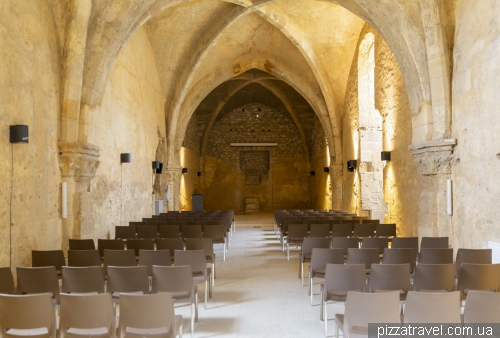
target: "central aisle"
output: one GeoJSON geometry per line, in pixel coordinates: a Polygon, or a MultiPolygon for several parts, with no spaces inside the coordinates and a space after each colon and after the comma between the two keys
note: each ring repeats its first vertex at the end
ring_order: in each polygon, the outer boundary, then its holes
{"type": "MultiPolygon", "coordinates": [[[[199,321],[195,330],[195,337],[324,337],[323,324],[319,319],[319,286],[315,285],[314,307],[310,306],[307,286],[301,287],[301,282],[298,276],[298,249],[291,250],[291,259],[287,260],[273,231],[273,213],[261,213],[254,215],[236,215],[236,231],[233,235],[225,263],[222,259],[222,245],[216,243],[215,247],[217,258],[217,277],[213,291],[213,298],[209,300],[207,310],[203,304],[203,287],[199,284],[199,321]]],[[[176,307],[176,313],[183,316],[184,335],[190,337],[190,306],[176,307]]],[[[334,322],[329,320],[330,334],[334,332],[334,322]]],[[[334,312],[333,309],[328,311],[332,318],[334,312]]]]}

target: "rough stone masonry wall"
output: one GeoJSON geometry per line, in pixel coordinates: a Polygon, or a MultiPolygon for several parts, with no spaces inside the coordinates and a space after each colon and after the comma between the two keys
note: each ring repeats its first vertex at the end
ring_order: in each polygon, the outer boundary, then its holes
{"type": "Polygon", "coordinates": [[[194,114],[190,120],[186,129],[181,151],[181,166],[188,169],[188,173],[181,176],[180,199],[180,210],[192,210],[192,193],[198,193],[199,178],[196,172],[200,171],[200,138],[196,115],[194,114]]]}
{"type": "Polygon", "coordinates": [[[315,172],[315,176],[311,176],[310,180],[311,180],[310,190],[311,196],[311,207],[317,209],[322,209],[327,210],[332,209],[332,189],[330,177],[330,174],[324,172],[324,168],[329,166],[329,162],[330,154],[328,146],[328,142],[325,136],[324,130],[318,118],[314,115],[314,124],[310,139],[311,149],[311,170],[315,172]]]}
{"type": "Polygon", "coordinates": [[[50,7],[45,1],[30,1],[4,0],[0,3],[0,205],[0,266],[10,266],[10,251],[12,251],[12,266],[31,266],[31,249],[45,250],[61,248],[60,181],[57,140],[58,136],[58,118],[60,114],[60,47],[50,7]],[[9,125],[24,124],[29,126],[29,144],[11,144],[9,140],[9,125]],[[13,233],[10,240],[10,227],[13,233]]]}
{"type": "Polygon", "coordinates": [[[152,214],[153,208],[152,168],[151,163],[155,158],[160,137],[165,137],[165,122],[163,106],[164,102],[153,53],[147,35],[142,27],[124,47],[116,61],[109,77],[100,111],[90,117],[89,142],[100,147],[100,165],[91,187],[92,204],[88,212],[95,216],[95,238],[114,238],[114,226],[127,225],[129,221],[137,221],[152,214]],[[120,153],[131,153],[132,163],[120,164],[120,153]]]}
{"type": "Polygon", "coordinates": [[[495,0],[482,0],[480,1],[461,1],[457,7],[457,16],[455,40],[452,92],[453,121],[452,136],[457,139],[452,170],[453,192],[453,213],[452,222],[455,247],[486,248],[489,241],[500,242],[500,209],[497,204],[500,199],[500,139],[499,134],[500,112],[500,2],[495,0]]]}
{"type": "Polygon", "coordinates": [[[257,103],[252,103],[233,110],[215,124],[210,134],[206,152],[203,156],[204,172],[201,184],[206,209],[225,209],[244,210],[244,198],[249,197],[257,197],[260,201],[260,210],[267,210],[291,208],[305,208],[309,206],[309,174],[307,170],[308,166],[304,157],[303,145],[298,132],[291,118],[287,117],[288,112],[282,112],[257,103]],[[270,161],[270,167],[267,173],[262,173],[260,185],[246,183],[245,173],[240,167],[240,151],[269,151],[270,161]],[[278,147],[231,147],[229,143],[244,143],[242,142],[263,143],[274,142],[278,143],[278,147]]]}

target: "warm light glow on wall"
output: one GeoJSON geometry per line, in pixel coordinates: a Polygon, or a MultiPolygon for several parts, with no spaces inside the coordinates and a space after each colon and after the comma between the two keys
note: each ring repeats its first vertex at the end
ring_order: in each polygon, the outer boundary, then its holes
{"type": "Polygon", "coordinates": [[[331,156],[329,146],[327,141],[325,138],[326,146],[326,150],[325,154],[326,158],[326,166],[329,167],[330,167],[331,160],[331,156]]]}

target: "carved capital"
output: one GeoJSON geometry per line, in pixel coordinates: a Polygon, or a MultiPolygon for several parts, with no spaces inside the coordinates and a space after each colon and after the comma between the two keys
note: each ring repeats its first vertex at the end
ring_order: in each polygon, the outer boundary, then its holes
{"type": "Polygon", "coordinates": [[[59,165],[62,177],[72,177],[77,182],[88,182],[94,177],[100,163],[99,158],[99,147],[88,143],[66,142],[62,141],[58,143],[59,149],[59,165]]]}
{"type": "Polygon", "coordinates": [[[443,139],[441,140],[435,140],[414,145],[410,145],[409,148],[413,153],[415,162],[417,166],[417,170],[419,174],[424,176],[442,174],[450,174],[454,155],[452,154],[457,143],[456,139],[443,139]]]}
{"type": "Polygon", "coordinates": [[[180,166],[171,166],[166,169],[165,172],[167,178],[167,182],[170,186],[170,184],[175,184],[176,182],[180,182],[181,177],[182,173],[182,167],[180,166]]]}

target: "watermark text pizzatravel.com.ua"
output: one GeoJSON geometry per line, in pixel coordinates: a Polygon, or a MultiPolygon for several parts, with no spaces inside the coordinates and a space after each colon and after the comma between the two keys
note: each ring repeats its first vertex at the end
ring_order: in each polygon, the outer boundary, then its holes
{"type": "Polygon", "coordinates": [[[399,337],[500,337],[500,324],[418,324],[369,324],[368,331],[370,338],[399,337]]]}

